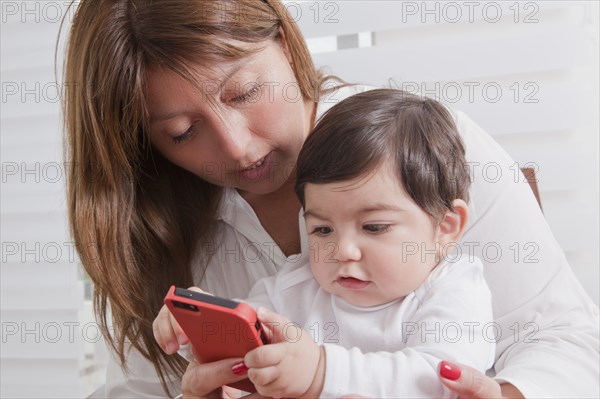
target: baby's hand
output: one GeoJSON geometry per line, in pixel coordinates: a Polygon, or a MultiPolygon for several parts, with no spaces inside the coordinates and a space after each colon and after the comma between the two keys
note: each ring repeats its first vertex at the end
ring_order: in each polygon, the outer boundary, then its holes
{"type": "Polygon", "coordinates": [[[318,346],[308,333],[281,316],[260,307],[258,313],[260,321],[269,329],[269,344],[255,349],[246,354],[244,362],[248,370],[248,376],[260,394],[267,397],[286,397],[290,398],[309,397],[318,397],[322,390],[325,372],[324,349],[318,346]]]}
{"type": "MultiPolygon", "coordinates": [[[[187,336],[183,331],[165,304],[160,310],[158,315],[153,322],[153,331],[155,339],[164,352],[168,354],[174,354],[180,349],[180,345],[185,345],[189,343],[189,340],[187,336]]],[[[196,287],[191,287],[188,289],[206,294],[209,294],[196,287]]]]}

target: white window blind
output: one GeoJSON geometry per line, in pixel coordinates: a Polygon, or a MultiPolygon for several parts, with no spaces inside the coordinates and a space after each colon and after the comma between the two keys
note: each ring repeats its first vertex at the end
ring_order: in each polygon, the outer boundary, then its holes
{"type": "Polygon", "coordinates": [[[2,1],[1,5],[1,71],[2,75],[1,148],[2,179],[1,208],[1,300],[0,304],[2,336],[1,365],[1,397],[81,398],[88,393],[80,374],[86,366],[85,341],[92,342],[98,333],[96,325],[83,325],[84,296],[80,268],[67,227],[65,196],[65,169],[62,157],[62,136],[59,111],[63,88],[54,76],[54,52],[60,21],[67,8],[67,2],[37,1],[2,1]]]}

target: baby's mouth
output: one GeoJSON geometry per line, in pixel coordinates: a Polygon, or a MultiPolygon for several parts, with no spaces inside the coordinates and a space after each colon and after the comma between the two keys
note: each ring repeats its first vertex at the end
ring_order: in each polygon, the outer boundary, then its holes
{"type": "Polygon", "coordinates": [[[361,290],[365,288],[370,285],[370,281],[366,281],[358,279],[353,277],[345,276],[340,276],[335,280],[340,286],[346,289],[353,290],[361,290]]]}

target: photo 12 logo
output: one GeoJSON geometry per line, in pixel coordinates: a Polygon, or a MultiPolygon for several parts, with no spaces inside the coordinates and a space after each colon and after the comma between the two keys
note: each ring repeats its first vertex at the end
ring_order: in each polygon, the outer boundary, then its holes
{"type": "Polygon", "coordinates": [[[538,2],[506,1],[465,1],[461,2],[451,1],[403,1],[401,4],[401,19],[403,23],[453,23],[464,22],[473,23],[479,20],[482,20],[488,23],[496,23],[505,18],[512,17],[513,23],[538,23],[537,14],[540,8],[538,2]]]}
{"type": "Polygon", "coordinates": [[[79,2],[75,1],[1,1],[2,24],[11,23],[55,23],[60,24],[63,20],[66,22],[71,22],[77,6],[79,2]]]}

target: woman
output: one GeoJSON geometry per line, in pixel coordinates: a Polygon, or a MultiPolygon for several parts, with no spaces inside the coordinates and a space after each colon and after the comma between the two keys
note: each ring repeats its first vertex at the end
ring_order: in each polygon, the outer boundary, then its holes
{"type": "MultiPolygon", "coordinates": [[[[238,360],[199,365],[168,355],[155,345],[151,325],[169,285],[196,286],[226,297],[244,297],[259,278],[274,274],[281,265],[300,251],[299,204],[293,192],[295,158],[315,121],[333,103],[368,88],[361,86],[332,87],[332,83],[315,70],[299,30],[278,0],[213,1],[85,0],[78,5],[68,46],[64,81],[76,83],[64,100],[70,166],[68,193],[70,223],[81,259],[95,286],[95,309],[116,354],[107,378],[107,396],[164,396],[163,388],[193,396],[204,396],[224,385],[240,379],[230,369],[238,360]],[[115,334],[108,336],[108,305],[115,334]],[[183,389],[177,384],[183,374],[183,389]]],[[[596,396],[598,365],[598,325],[592,313],[595,308],[574,277],[526,185],[513,183],[509,167],[514,163],[485,132],[459,112],[454,119],[466,144],[467,160],[473,167],[471,222],[463,239],[485,263],[486,277],[492,290],[497,326],[489,333],[497,338],[496,376],[493,380],[465,369],[456,381],[442,380],[463,396],[477,389],[481,397],[493,394],[535,396],[596,396]],[[516,259],[509,247],[533,242],[539,248],[534,257],[516,259]],[[482,176],[482,166],[489,162],[499,165],[505,178],[493,181],[482,176]],[[504,251],[501,256],[490,254],[490,249],[504,251]]]]}

